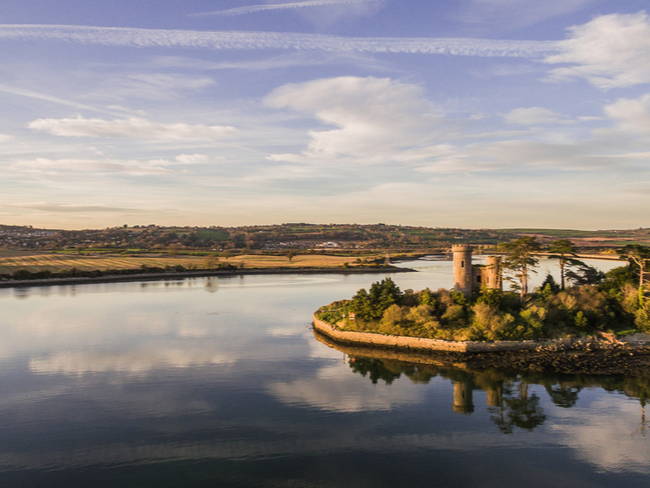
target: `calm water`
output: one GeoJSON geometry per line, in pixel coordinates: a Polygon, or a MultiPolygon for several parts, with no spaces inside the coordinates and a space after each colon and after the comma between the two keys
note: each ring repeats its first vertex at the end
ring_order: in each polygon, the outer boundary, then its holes
{"type": "MultiPolygon", "coordinates": [[[[346,297],[380,279],[382,275],[299,275],[198,279],[175,282],[104,284],[0,291],[0,487],[259,487],[645,487],[650,484],[650,436],[646,436],[642,405],[647,383],[636,378],[507,375],[497,371],[478,372],[411,364],[379,357],[351,357],[318,341],[310,329],[311,313],[322,304],[346,297]]],[[[422,271],[392,276],[403,289],[450,286],[450,262],[405,263],[422,271]]],[[[618,263],[600,263],[604,270],[618,263]]]]}

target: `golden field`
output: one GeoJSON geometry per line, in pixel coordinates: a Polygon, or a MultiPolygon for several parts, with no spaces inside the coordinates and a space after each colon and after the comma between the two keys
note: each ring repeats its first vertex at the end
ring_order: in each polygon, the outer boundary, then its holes
{"type": "Polygon", "coordinates": [[[227,258],[219,257],[218,262],[202,256],[194,256],[178,255],[173,257],[166,255],[119,255],[103,254],[97,255],[87,254],[64,254],[9,251],[1,250],[0,255],[0,274],[11,274],[19,270],[23,269],[33,272],[48,270],[55,272],[63,269],[92,270],[119,269],[136,269],[142,266],[153,267],[161,267],[181,265],[188,269],[215,268],[220,262],[239,266],[243,265],[243,269],[262,268],[293,268],[314,267],[318,268],[335,267],[340,267],[347,263],[353,264],[356,258],[348,257],[321,255],[297,255],[290,261],[286,256],[256,255],[240,255],[227,258]]]}

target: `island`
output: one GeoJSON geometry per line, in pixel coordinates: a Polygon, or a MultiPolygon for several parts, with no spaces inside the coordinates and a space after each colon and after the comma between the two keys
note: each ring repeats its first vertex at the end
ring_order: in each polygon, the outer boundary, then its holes
{"type": "Polygon", "coordinates": [[[645,374],[650,373],[650,303],[646,296],[647,290],[645,265],[650,256],[644,246],[626,246],[620,253],[629,260],[627,264],[604,274],[581,262],[569,240],[549,246],[550,257],[557,259],[562,278],[560,285],[548,274],[542,285],[529,293],[528,278],[537,261],[536,255],[543,250],[533,237],[522,237],[504,246],[502,255],[487,257],[485,266],[471,266],[472,247],[465,245],[454,246],[454,285],[452,289],[402,291],[390,277],[374,283],[369,290],[361,289],[350,299],[337,301],[319,308],[313,315],[314,332],[331,344],[396,351],[409,354],[447,356],[450,363],[472,361],[485,365],[536,371],[645,374]],[[503,291],[504,278],[515,285],[510,291],[503,291]]]}

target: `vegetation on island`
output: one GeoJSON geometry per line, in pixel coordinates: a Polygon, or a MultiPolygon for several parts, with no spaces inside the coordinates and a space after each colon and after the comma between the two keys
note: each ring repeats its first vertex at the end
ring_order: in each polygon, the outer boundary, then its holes
{"type": "Polygon", "coordinates": [[[342,330],[366,332],[436,339],[485,341],[538,339],[609,334],[618,335],[636,332],[650,332],[650,300],[645,298],[650,289],[642,276],[650,257],[648,247],[632,245],[620,249],[622,256],[628,258],[628,265],[616,268],[605,274],[574,258],[574,251],[563,242],[553,247],[564,277],[571,286],[557,284],[551,275],[547,276],[542,285],[531,293],[527,292],[528,279],[538,262],[533,254],[541,249],[534,238],[524,237],[505,246],[504,268],[514,285],[514,291],[505,291],[484,288],[471,296],[445,289],[416,291],[400,289],[390,277],[373,284],[369,290],[361,289],[349,300],[342,300],[323,307],[316,312],[317,316],[342,330]]]}

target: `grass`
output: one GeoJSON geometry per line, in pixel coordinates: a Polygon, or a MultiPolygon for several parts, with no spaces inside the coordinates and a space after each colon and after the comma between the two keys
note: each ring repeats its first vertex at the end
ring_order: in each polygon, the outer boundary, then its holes
{"type": "MultiPolygon", "coordinates": [[[[188,256],[179,254],[175,257],[164,255],[159,256],[143,255],[124,256],[120,255],[88,255],[70,254],[32,253],[16,251],[0,251],[0,274],[12,274],[17,271],[23,269],[33,272],[48,270],[55,272],[64,269],[93,270],[116,269],[134,269],[142,266],[153,267],[161,267],[181,265],[189,269],[193,268],[198,269],[206,267],[206,258],[202,256],[188,256]]],[[[321,255],[297,255],[290,261],[286,256],[254,255],[239,255],[227,259],[219,257],[219,262],[239,266],[243,265],[244,269],[265,268],[296,268],[313,267],[317,268],[340,267],[347,263],[353,265],[354,259],[349,257],[321,255]]]]}
{"type": "Polygon", "coordinates": [[[197,233],[200,239],[213,239],[216,241],[226,241],[229,239],[229,235],[226,233],[218,230],[212,229],[197,229],[197,233]]]}

